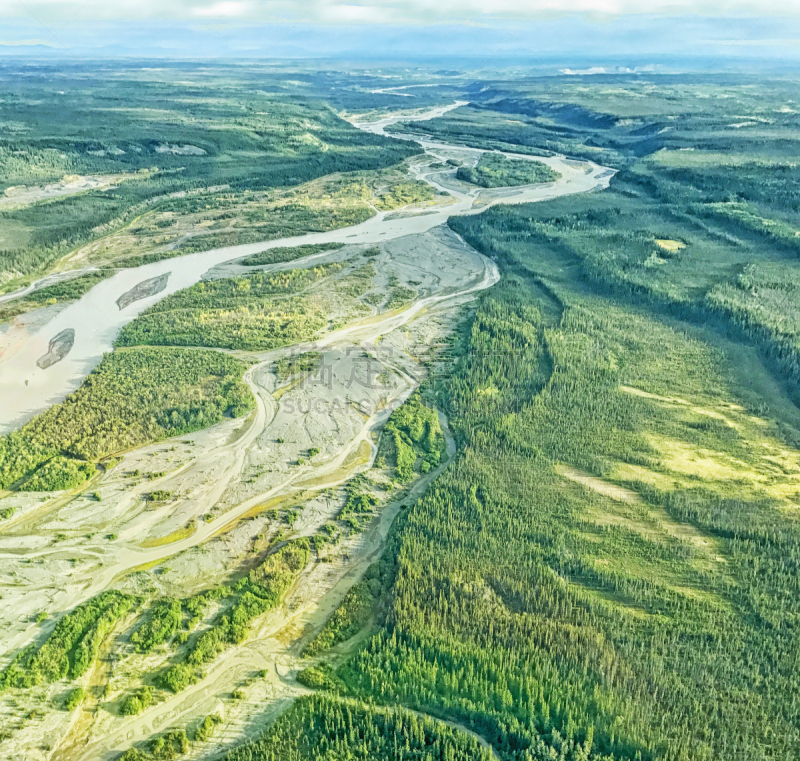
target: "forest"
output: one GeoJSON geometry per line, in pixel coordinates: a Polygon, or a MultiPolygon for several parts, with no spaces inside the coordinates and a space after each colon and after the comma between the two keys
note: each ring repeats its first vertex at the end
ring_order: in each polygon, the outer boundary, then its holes
{"type": "MultiPolygon", "coordinates": [[[[265,209],[264,217],[245,227],[237,227],[225,232],[211,232],[193,236],[168,251],[146,255],[149,261],[219,248],[262,242],[278,238],[315,232],[321,232],[358,224],[370,218],[371,212],[365,205],[343,205],[339,208],[324,207],[317,209],[298,203],[288,203],[270,213],[265,209]]],[[[126,257],[123,262],[128,265],[133,262],[145,262],[140,257],[126,257]]]]}
{"type": "MultiPolygon", "coordinates": [[[[683,75],[660,79],[656,88],[634,78],[617,76],[586,86],[569,79],[549,78],[533,82],[505,81],[484,92],[474,87],[471,103],[432,121],[412,123],[411,129],[482,147],[485,140],[502,141],[510,152],[515,145],[590,159],[618,169],[607,192],[523,207],[496,207],[480,217],[517,245],[546,247],[580,267],[583,279],[597,288],[699,324],[714,323],[731,335],[751,340],[800,401],[800,341],[796,332],[797,310],[791,296],[798,253],[797,211],[800,207],[796,161],[800,153],[797,116],[781,106],[792,90],[788,81],[706,75],[683,75]],[[731,124],[731,107],[741,113],[742,121],[731,124]]],[[[506,243],[487,244],[494,255],[506,243]]]]}
{"type": "Polygon", "coordinates": [[[288,82],[272,93],[251,87],[251,73],[244,67],[210,76],[204,66],[149,76],[142,70],[88,78],[73,67],[35,72],[8,70],[1,92],[4,118],[21,127],[0,136],[0,193],[12,186],[44,186],[66,178],[105,177],[108,187],[0,208],[0,282],[10,288],[47,269],[70,251],[128,225],[144,213],[161,208],[174,209],[191,200],[192,192],[213,193],[214,188],[243,193],[297,185],[331,173],[378,169],[396,164],[420,151],[417,145],[360,131],[338,117],[329,106],[302,87],[300,97],[285,98],[288,82]]]}
{"type": "Polygon", "coordinates": [[[47,638],[38,648],[34,645],[20,652],[0,675],[0,690],[15,687],[24,687],[66,679],[73,680],[83,675],[94,662],[100,647],[116,624],[133,607],[139,602],[134,596],[115,591],[107,591],[60,618],[47,638]]]}
{"type": "MultiPolygon", "coordinates": [[[[675,76],[649,92],[640,81],[615,78],[587,81],[476,86],[472,110],[482,112],[482,133],[460,119],[463,142],[526,138],[531,150],[564,149],[570,155],[604,159],[620,170],[607,192],[450,219],[450,226],[475,248],[497,260],[503,276],[464,325],[451,378],[437,378],[434,389],[458,442],[459,455],[422,498],[399,515],[381,562],[351,592],[307,652],[317,655],[377,617],[370,639],[333,671],[313,665],[308,683],[337,703],[355,699],[365,713],[344,752],[353,754],[383,706],[408,709],[464,725],[486,740],[500,759],[753,761],[794,757],[800,744],[798,643],[800,539],[797,524],[800,431],[795,405],[797,369],[787,358],[795,338],[792,170],[769,171],[796,150],[795,115],[774,115],[787,90],[781,82],[756,88],[720,78],[701,82],[675,76]],[[770,115],[770,128],[725,132],[732,104],[748,116],[770,115]],[[662,129],[681,108],[679,127],[662,129]],[[675,173],[676,162],[696,168],[675,173]]],[[[230,758],[267,758],[281,728],[302,722],[291,711],[259,740],[233,752],[230,758]]],[[[434,134],[459,120],[462,109],[413,127],[434,134]]],[[[298,706],[317,727],[334,707],[298,706]]],[[[338,726],[326,728],[325,739],[338,736],[338,726]]],[[[298,737],[283,753],[297,754],[298,737]]]]}
{"type": "Polygon", "coordinates": [[[254,351],[265,350],[301,342],[312,337],[328,324],[329,317],[313,299],[302,296],[292,297],[317,282],[341,270],[343,265],[335,263],[308,268],[299,268],[276,273],[256,273],[245,276],[204,281],[166,297],[122,328],[116,341],[118,347],[143,345],[218,347],[254,351]]]}
{"type": "Polygon", "coordinates": [[[484,153],[475,167],[462,166],[457,169],[456,176],[460,180],[486,188],[492,188],[553,182],[560,178],[560,174],[542,162],[531,160],[512,159],[497,153],[484,153]]]}
{"type": "Polygon", "coordinates": [[[473,738],[440,722],[402,710],[370,709],[359,704],[328,697],[315,696],[302,698],[267,731],[263,738],[230,751],[223,757],[225,761],[321,761],[325,759],[350,759],[354,761],[369,761],[380,758],[389,758],[400,761],[491,761],[493,755],[473,738]]]}
{"type": "Polygon", "coordinates": [[[438,465],[445,451],[445,442],[436,410],[425,405],[418,391],[391,415],[384,428],[376,461],[377,467],[388,468],[399,483],[408,483],[419,473],[426,473],[438,465]]]}
{"type": "MultiPolygon", "coordinates": [[[[306,639],[298,682],[306,693],[254,738],[223,750],[225,761],[336,759],[555,761],[773,761],[796,758],[800,747],[800,409],[800,333],[797,211],[800,116],[784,104],[796,98],[795,83],[719,75],[536,77],[460,84],[472,102],[437,119],[398,126],[431,137],[522,153],[590,158],[617,170],[607,191],[451,218],[449,227],[499,266],[503,278],[462,313],[447,363],[388,418],[375,462],[400,489],[441,463],[445,448],[439,414],[446,416],[458,453],[419,499],[403,501],[382,555],[350,589],[325,624],[306,639]]],[[[337,270],[335,265],[206,281],[166,298],[124,328],[119,343],[76,394],[0,442],[0,486],[68,488],[86,482],[110,453],[247,412],[254,403],[241,379],[244,364],[215,352],[174,346],[215,346],[261,350],[310,337],[330,316],[305,300],[305,289],[337,273],[356,298],[371,280],[376,265],[360,263],[360,270],[337,270]]],[[[188,597],[157,597],[137,616],[128,647],[139,654],[167,651],[169,661],[130,690],[119,711],[130,716],[199,679],[210,661],[245,640],[255,618],[274,608],[308,563],[318,562],[321,535],[287,541],[282,538],[227,582],[188,597]]],[[[131,595],[109,591],[68,613],[2,672],[3,689],[75,678],[85,673],[112,626],[143,603],[131,595]]],[[[377,484],[366,471],[347,482],[337,520],[358,532],[377,510],[377,484]]],[[[215,159],[221,150],[208,135],[193,133],[159,154],[173,169],[215,159]]],[[[328,126],[307,133],[331,144],[337,122],[316,102],[275,98],[275,113],[328,126]]],[[[176,757],[191,750],[185,729],[174,729],[122,754],[124,761],[176,757]]],[[[255,105],[237,116],[243,140],[283,140],[255,105]]],[[[258,267],[322,252],[298,246],[256,254],[238,263],[258,267]]],[[[335,102],[364,107],[379,80],[355,77],[364,92],[342,89],[335,102]]],[[[493,159],[485,161],[483,182],[509,184],[518,168],[493,159]]],[[[318,361],[311,353],[275,367],[284,382],[318,361]]],[[[314,140],[290,133],[291,151],[316,157],[314,140]]],[[[220,722],[210,714],[191,737],[202,743],[220,722]]],[[[313,93],[334,74],[298,74],[313,93]]],[[[424,201],[416,187],[397,186],[394,198],[424,201]]],[[[408,149],[375,142],[371,160],[408,149]]],[[[47,182],[47,161],[40,157],[28,161],[47,182]]],[[[295,88],[277,77],[268,94],[295,88]]],[[[214,230],[206,241],[226,241],[230,231],[214,230]]],[[[411,296],[386,292],[389,306],[411,296]]],[[[198,115],[212,106],[189,99],[198,115]]],[[[176,197],[175,208],[203,201],[176,197]]],[[[184,173],[202,187],[198,168],[184,173]]],[[[127,191],[149,176],[120,183],[127,191]]]]}
{"type": "Polygon", "coordinates": [[[209,426],[221,421],[225,415],[240,417],[254,407],[252,395],[241,379],[245,366],[234,358],[213,351],[138,347],[107,354],[95,370],[87,376],[80,388],[60,403],[40,414],[20,429],[0,438],[0,488],[6,488],[31,475],[31,480],[20,485],[22,489],[57,490],[78,487],[95,469],[94,463],[113,453],[209,426]]]}
{"type": "MultiPolygon", "coordinates": [[[[638,310],[560,283],[541,287],[523,255],[504,259],[506,279],[482,302],[468,334],[468,348],[443,396],[463,453],[397,526],[396,575],[382,629],[337,674],[352,695],[390,705],[398,704],[464,723],[489,741],[502,759],[582,758],[588,742],[592,758],[749,759],[788,757],[798,738],[796,640],[794,631],[796,576],[800,536],[792,519],[776,507],[783,499],[769,455],[785,446],[773,427],[770,439],[758,424],[745,426],[746,414],[724,423],[710,413],[731,408],[737,399],[718,352],[638,310]],[[713,452],[714,468],[692,466],[689,451],[713,452]],[[626,489],[624,501],[605,496],[612,483],[626,489]],[[722,464],[730,461],[748,463],[730,477],[722,464]],[[668,400],[688,399],[688,407],[668,400]]],[[[487,244],[497,242],[497,231],[483,231],[487,244]]]]}

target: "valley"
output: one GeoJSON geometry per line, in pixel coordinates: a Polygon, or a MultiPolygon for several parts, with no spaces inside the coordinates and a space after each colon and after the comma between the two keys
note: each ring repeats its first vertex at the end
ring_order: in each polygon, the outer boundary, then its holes
{"type": "MultiPolygon", "coordinates": [[[[381,556],[393,519],[441,473],[442,464],[405,485],[392,480],[391,467],[378,462],[380,432],[389,418],[425,381],[475,296],[499,280],[498,266],[466,245],[443,224],[454,214],[472,214],[498,203],[520,203],[603,187],[612,173],[600,166],[549,159],[560,175],[550,186],[488,191],[455,180],[455,169],[440,167],[448,158],[476,162],[482,152],[436,143],[408,165],[412,179],[432,186],[442,200],[394,210],[374,210],[371,219],[349,228],[189,254],[120,271],[99,283],[57,314],[0,363],[0,378],[9,392],[2,414],[6,432],[18,428],[78,387],[122,331],[136,345],[144,334],[124,332],[195,283],[213,284],[232,277],[273,277],[315,271],[326,274],[301,286],[303,296],[327,318],[317,329],[276,348],[217,349],[248,366],[243,379],[256,401],[254,412],[198,432],[126,451],[105,451],[100,472],[76,489],[49,497],[37,492],[14,491],[0,502],[14,511],[3,524],[0,539],[7,588],[2,623],[4,651],[19,650],[38,635],[40,612],[53,619],[114,587],[137,598],[193,594],[226,580],[285,542],[314,539],[317,559],[299,575],[281,601],[245,638],[205,670],[201,680],[128,720],[106,710],[143,678],[148,682],[165,655],[110,657],[113,652],[128,652],[127,635],[115,635],[109,650],[84,677],[86,698],[79,710],[66,715],[47,710],[60,686],[35,686],[29,700],[45,712],[42,721],[22,723],[8,740],[26,759],[43,740],[57,759],[108,758],[170,725],[188,726],[201,717],[222,710],[224,737],[246,738],[254,703],[264,704],[257,715],[273,713],[306,691],[296,680],[302,649],[365,571],[381,556]],[[364,516],[341,524],[342,495],[358,473],[366,474],[373,505],[364,516]],[[42,345],[64,330],[74,330],[74,343],[57,362],[41,369],[42,345]],[[314,253],[284,262],[250,266],[247,262],[297,246],[314,246],[314,253]],[[231,705],[225,695],[243,689],[247,698],[231,705]]],[[[375,122],[355,122],[359,128],[379,134],[406,115],[402,112],[375,122]]],[[[455,441],[447,434],[447,460],[455,456],[455,441]]],[[[454,105],[425,112],[435,119],[454,105]]]]}
{"type": "Polygon", "coordinates": [[[800,401],[797,284],[797,88],[791,76],[636,70],[481,70],[236,65],[208,67],[179,63],[161,70],[109,65],[111,85],[79,73],[24,73],[3,105],[40,131],[0,144],[6,203],[0,207],[0,389],[0,743],[5,759],[40,761],[223,761],[472,761],[784,761],[800,749],[797,652],[800,479],[800,401]],[[65,138],[45,96],[57,78],[82,139],[65,138]],[[101,119],[95,142],[85,141],[89,119],[101,119]],[[107,105],[127,97],[129,118],[107,105]]]}

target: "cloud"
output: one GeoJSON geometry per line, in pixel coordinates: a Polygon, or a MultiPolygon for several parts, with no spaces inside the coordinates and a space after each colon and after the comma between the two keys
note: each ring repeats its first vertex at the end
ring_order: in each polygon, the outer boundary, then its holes
{"type": "Polygon", "coordinates": [[[740,38],[731,40],[720,40],[710,41],[711,44],[748,47],[759,46],[796,46],[800,45],[800,39],[790,38],[760,39],[744,39],[740,38]]]}
{"type": "MultiPolygon", "coordinates": [[[[542,0],[494,0],[490,3],[480,0],[333,0],[117,0],[112,3],[81,0],[26,0],[24,5],[17,0],[0,0],[0,18],[21,18],[35,16],[45,23],[70,20],[155,19],[246,19],[264,21],[303,19],[325,23],[460,23],[490,18],[519,19],[541,18],[576,13],[603,16],[662,14],[730,17],[740,15],[760,16],[765,13],[765,0],[650,0],[644,3],[639,0],[542,0]]],[[[800,0],[779,0],[766,8],[768,14],[774,16],[800,15],[800,0]]]]}
{"type": "Polygon", "coordinates": [[[38,38],[31,38],[29,39],[7,40],[0,40],[0,46],[5,47],[36,46],[44,46],[53,47],[49,44],[49,40],[38,38]]]}
{"type": "Polygon", "coordinates": [[[218,19],[239,18],[251,15],[253,11],[253,4],[249,2],[236,0],[226,0],[221,2],[217,2],[212,5],[193,8],[193,15],[202,18],[213,18],[218,19]]]}
{"type": "MultiPolygon", "coordinates": [[[[113,3],[59,0],[24,0],[33,13],[22,18],[1,18],[11,0],[0,0],[0,25],[4,39],[21,44],[1,46],[0,55],[7,56],[34,48],[25,41],[42,38],[57,50],[98,57],[210,57],[333,58],[370,59],[455,57],[536,61],[559,57],[554,69],[582,70],[594,66],[639,66],[665,56],[695,61],[711,55],[716,63],[738,57],[795,60],[800,56],[800,12],[795,17],[747,14],[714,16],[674,11],[685,0],[670,0],[671,14],[610,13],[626,6],[627,0],[550,0],[534,15],[542,0],[527,0],[522,16],[518,0],[491,0],[489,13],[475,0],[341,0],[160,0],[117,0],[113,3]],[[563,14],[555,8],[585,9],[583,13],[563,14]],[[620,62],[619,56],[636,56],[635,60],[620,62]]],[[[800,0],[773,6],[784,13],[800,4],[800,0]]],[[[667,6],[654,0],[647,10],[667,6]]],[[[695,9],[708,0],[692,0],[695,9]]]]}

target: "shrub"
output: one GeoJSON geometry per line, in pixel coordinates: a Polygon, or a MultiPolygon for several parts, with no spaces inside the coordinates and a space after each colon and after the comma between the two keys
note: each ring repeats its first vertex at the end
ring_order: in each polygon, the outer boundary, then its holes
{"type": "Polygon", "coordinates": [[[179,756],[189,752],[189,742],[184,730],[174,730],[152,739],[148,742],[147,747],[151,755],[158,761],[171,761],[179,756]]]}
{"type": "Polygon", "coordinates": [[[222,722],[222,718],[217,714],[208,714],[203,720],[197,728],[195,732],[195,741],[200,742],[208,740],[213,734],[216,728],[216,726],[222,722]]]}
{"type": "Polygon", "coordinates": [[[336,691],[342,686],[342,682],[335,674],[332,668],[326,664],[322,664],[318,666],[313,666],[303,670],[298,673],[297,680],[303,685],[311,689],[320,689],[336,691]]]}
{"type": "Polygon", "coordinates": [[[70,711],[74,710],[83,700],[85,696],[84,688],[80,687],[75,687],[67,693],[64,703],[65,710],[70,711]]]}
{"type": "Polygon", "coordinates": [[[174,598],[165,598],[154,603],[146,620],[132,635],[130,641],[136,651],[140,653],[147,653],[153,650],[156,646],[165,642],[175,633],[182,619],[182,611],[181,602],[174,598]]]}
{"type": "Polygon", "coordinates": [[[95,471],[95,466],[90,463],[58,456],[54,458],[37,469],[20,487],[20,491],[38,492],[67,490],[75,488],[92,476],[95,471]]]}
{"type": "Polygon", "coordinates": [[[52,633],[39,648],[29,647],[21,653],[9,664],[0,677],[0,688],[8,686],[19,687],[52,682],[65,678],[74,679],[84,674],[93,661],[101,644],[119,619],[127,613],[138,600],[133,596],[116,591],[108,591],[97,596],[63,616],[57,623],[52,633]]]}
{"type": "Polygon", "coordinates": [[[151,687],[144,686],[138,690],[124,697],[120,704],[119,711],[120,715],[129,716],[138,714],[152,704],[153,700],[153,692],[151,687]]]}
{"type": "Polygon", "coordinates": [[[148,757],[141,751],[136,748],[130,748],[118,757],[118,761],[149,761],[148,757]]]}
{"type": "Polygon", "coordinates": [[[179,692],[188,686],[200,680],[194,667],[186,663],[177,663],[161,673],[157,679],[158,685],[175,693],[179,692]]]}

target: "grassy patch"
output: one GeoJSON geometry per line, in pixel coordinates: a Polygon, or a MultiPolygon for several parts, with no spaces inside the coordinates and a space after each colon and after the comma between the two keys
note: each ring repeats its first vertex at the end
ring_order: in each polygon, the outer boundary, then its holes
{"type": "Polygon", "coordinates": [[[190,537],[197,531],[195,523],[191,525],[178,529],[164,536],[145,540],[138,545],[141,547],[147,549],[164,546],[181,541],[190,537]]]}

